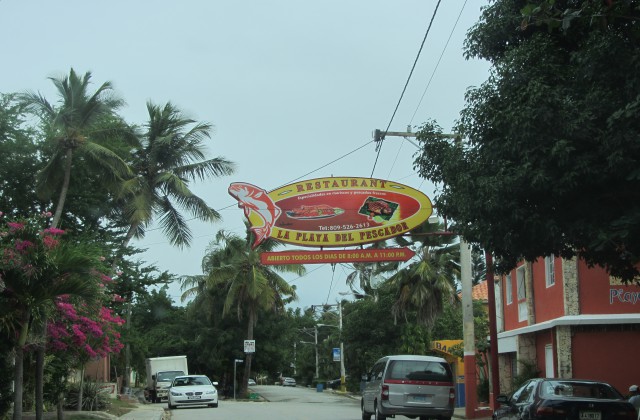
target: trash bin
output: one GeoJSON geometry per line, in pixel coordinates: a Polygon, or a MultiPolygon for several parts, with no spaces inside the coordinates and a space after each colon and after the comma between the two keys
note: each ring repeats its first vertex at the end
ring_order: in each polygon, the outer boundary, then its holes
{"type": "Polygon", "coordinates": [[[318,383],[316,388],[317,390],[317,392],[323,392],[324,386],[324,384],[320,383],[318,383]]]}

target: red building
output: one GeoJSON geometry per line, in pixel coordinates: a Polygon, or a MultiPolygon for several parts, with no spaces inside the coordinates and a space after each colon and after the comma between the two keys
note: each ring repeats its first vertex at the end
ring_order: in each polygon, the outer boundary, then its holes
{"type": "Polygon", "coordinates": [[[625,395],[631,384],[640,384],[640,365],[637,361],[637,356],[640,351],[640,287],[634,284],[626,285],[611,277],[601,268],[590,268],[580,259],[567,260],[552,256],[539,259],[532,263],[523,263],[508,275],[496,279],[496,303],[500,381],[501,393],[512,391],[512,379],[526,368],[522,362],[536,365],[541,377],[575,378],[603,380],[613,385],[625,395]]]}

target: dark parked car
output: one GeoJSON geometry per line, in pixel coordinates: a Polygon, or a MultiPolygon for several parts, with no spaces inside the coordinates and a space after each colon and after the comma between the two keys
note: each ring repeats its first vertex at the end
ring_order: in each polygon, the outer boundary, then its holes
{"type": "Polygon", "coordinates": [[[509,397],[502,395],[498,396],[497,401],[502,405],[493,413],[493,419],[498,420],[505,419],[514,420],[537,419],[598,420],[636,420],[636,413],[634,408],[617,390],[607,383],[589,380],[541,378],[536,378],[526,382],[509,397]]]}

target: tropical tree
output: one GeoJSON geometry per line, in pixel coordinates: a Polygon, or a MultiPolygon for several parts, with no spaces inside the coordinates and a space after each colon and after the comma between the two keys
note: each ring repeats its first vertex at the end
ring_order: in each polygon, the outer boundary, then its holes
{"type": "MultiPolygon", "coordinates": [[[[207,123],[199,123],[184,116],[174,104],[168,103],[162,107],[148,102],[147,107],[149,118],[140,145],[133,152],[131,165],[133,169],[133,176],[123,182],[120,195],[121,215],[126,231],[120,251],[111,264],[114,272],[131,239],[144,237],[146,226],[158,219],[163,231],[173,246],[184,247],[190,245],[192,235],[182,211],[186,211],[200,220],[214,222],[220,218],[219,213],[189,189],[189,182],[233,173],[234,165],[222,157],[205,160],[205,149],[204,140],[210,137],[212,126],[207,123]]],[[[131,353],[127,342],[125,354],[131,353]]],[[[125,370],[129,371],[129,361],[125,370]]]]}
{"type": "MultiPolygon", "coordinates": [[[[208,287],[216,288],[222,285],[225,291],[225,297],[222,314],[226,316],[234,311],[239,321],[245,317],[247,322],[246,339],[250,340],[254,339],[254,328],[258,321],[258,316],[261,310],[280,312],[284,310],[286,304],[297,298],[295,287],[290,285],[279,273],[293,273],[301,276],[305,271],[304,267],[300,265],[281,265],[265,266],[260,263],[260,253],[274,249],[279,243],[272,241],[267,241],[255,249],[250,248],[253,241],[252,234],[248,234],[245,239],[222,230],[217,233],[216,238],[208,250],[203,260],[204,273],[208,287]]],[[[251,372],[252,354],[248,352],[244,365],[244,373],[240,393],[246,395],[247,383],[251,372]]]]}
{"type": "Polygon", "coordinates": [[[145,229],[152,221],[159,219],[160,226],[172,245],[182,247],[189,246],[193,236],[181,211],[186,211],[201,220],[212,222],[220,220],[220,214],[189,189],[189,182],[233,174],[235,165],[222,157],[206,159],[204,139],[210,138],[212,127],[209,123],[199,123],[183,115],[177,107],[170,103],[163,106],[155,105],[149,102],[147,106],[149,118],[140,146],[133,153],[133,176],[124,182],[121,194],[124,216],[127,228],[123,246],[127,246],[132,238],[144,237],[145,229]]]}
{"type": "Polygon", "coordinates": [[[14,95],[6,95],[0,94],[0,209],[14,216],[26,217],[35,213],[39,213],[45,209],[45,203],[38,199],[35,192],[36,175],[43,166],[42,162],[39,158],[37,137],[33,129],[26,125],[26,117],[20,105],[16,100],[14,95]]]}
{"type": "MultiPolygon", "coordinates": [[[[356,262],[346,266],[352,270],[347,276],[346,283],[356,297],[363,297],[369,295],[375,295],[375,291],[382,282],[386,280],[384,276],[390,272],[398,270],[399,262],[386,262],[360,263],[356,262]]],[[[386,247],[386,241],[379,241],[370,245],[365,249],[381,249],[386,247]]]]}
{"type": "Polygon", "coordinates": [[[432,329],[437,318],[443,311],[444,299],[452,301],[457,299],[456,279],[459,278],[459,245],[454,242],[455,236],[441,234],[443,227],[439,224],[433,224],[425,223],[413,231],[409,237],[399,237],[395,239],[400,246],[412,246],[416,252],[414,259],[389,278],[389,282],[397,288],[397,298],[391,310],[395,318],[402,317],[406,318],[409,312],[415,312],[416,322],[432,329]]]}
{"type": "Polygon", "coordinates": [[[640,140],[640,33],[637,29],[640,15],[637,1],[602,0],[495,0],[484,8],[479,22],[468,32],[465,48],[467,58],[486,59],[492,64],[490,77],[481,86],[470,89],[466,95],[466,104],[454,129],[464,141],[447,140],[436,122],[428,121],[417,134],[422,147],[414,162],[422,176],[442,186],[434,204],[441,214],[456,222],[453,228],[471,243],[477,243],[495,255],[501,271],[509,271],[521,260],[531,261],[552,254],[568,258],[579,256],[588,264],[603,266],[613,275],[628,281],[640,274],[640,140]]]}
{"type": "Polygon", "coordinates": [[[100,171],[104,176],[103,181],[114,180],[131,172],[122,157],[105,145],[116,139],[134,144],[136,140],[131,131],[114,113],[124,104],[123,100],[114,95],[111,82],[105,82],[93,93],[89,92],[91,73],[87,72],[82,76],[78,75],[72,67],[68,76],[60,78],[49,78],[57,89],[59,98],[57,107],[39,93],[28,92],[19,96],[26,109],[41,117],[44,125],[48,146],[43,149],[48,158],[48,163],[38,175],[37,191],[43,198],[47,198],[57,191],[58,195],[51,227],[58,227],[61,219],[71,180],[71,175],[75,153],[90,167],[100,171]]]}
{"type": "Polygon", "coordinates": [[[56,298],[64,295],[75,296],[91,302],[99,296],[100,273],[95,270],[99,263],[100,249],[93,244],[65,240],[61,237],[65,232],[55,228],[43,228],[50,214],[42,217],[11,221],[3,220],[0,229],[0,303],[0,325],[15,331],[15,365],[14,420],[22,419],[23,385],[23,361],[24,351],[32,326],[43,325],[56,298]]]}

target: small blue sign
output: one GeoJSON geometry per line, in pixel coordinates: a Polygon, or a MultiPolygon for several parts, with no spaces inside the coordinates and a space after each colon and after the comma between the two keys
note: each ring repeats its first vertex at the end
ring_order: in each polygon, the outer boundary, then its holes
{"type": "Polygon", "coordinates": [[[332,353],[334,362],[339,362],[341,359],[341,355],[340,348],[333,348],[332,353]]]}

